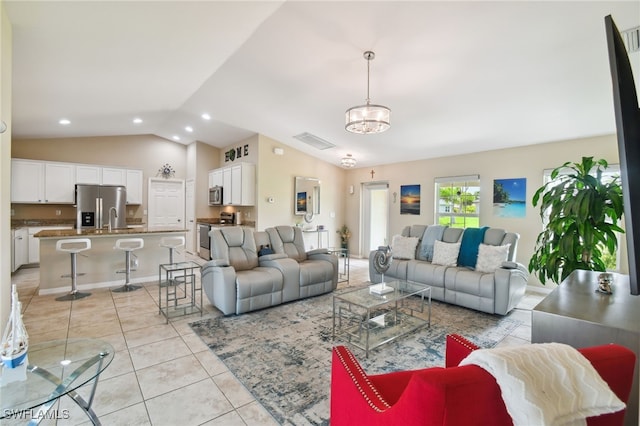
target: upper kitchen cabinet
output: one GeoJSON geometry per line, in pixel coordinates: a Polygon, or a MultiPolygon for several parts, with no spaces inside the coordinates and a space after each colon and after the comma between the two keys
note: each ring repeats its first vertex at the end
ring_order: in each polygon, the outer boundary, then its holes
{"type": "Polygon", "coordinates": [[[126,203],[132,205],[138,205],[142,204],[143,174],[142,170],[138,170],[118,168],[114,168],[102,167],[102,185],[122,185],[126,187],[127,195],[127,199],[126,203]]]}
{"type": "Polygon", "coordinates": [[[208,176],[209,178],[209,188],[212,188],[216,186],[223,186],[223,169],[216,169],[211,171],[210,171],[208,176]]]}
{"type": "Polygon", "coordinates": [[[222,186],[222,197],[223,205],[251,206],[255,205],[255,164],[249,163],[239,163],[234,165],[221,168],[209,171],[208,178],[209,188],[216,186],[222,186]]]}
{"type": "Polygon", "coordinates": [[[73,204],[75,200],[75,184],[87,184],[122,185],[127,188],[127,204],[142,205],[143,183],[143,171],[139,170],[93,165],[20,159],[12,159],[11,184],[11,203],[36,203],[73,204]]]}
{"type": "Polygon", "coordinates": [[[127,170],[120,168],[112,168],[102,167],[102,184],[107,185],[121,185],[126,186],[127,180],[127,170]]]}
{"type": "Polygon", "coordinates": [[[218,186],[222,186],[223,205],[251,206],[255,205],[255,164],[249,163],[240,163],[233,165],[218,169],[213,170],[209,172],[209,187],[218,186]]]}
{"type": "Polygon", "coordinates": [[[127,197],[126,203],[129,204],[138,205],[142,204],[143,198],[143,174],[142,170],[126,170],[126,181],[127,197]]]}
{"type": "Polygon", "coordinates": [[[12,178],[11,183],[11,201],[15,203],[39,203],[44,202],[44,163],[39,161],[35,161],[12,159],[11,166],[12,166],[11,173],[12,178]]]}
{"type": "Polygon", "coordinates": [[[78,164],[76,167],[76,184],[90,184],[97,185],[101,184],[102,180],[102,167],[98,166],[90,165],[84,165],[78,164]]]}
{"type": "Polygon", "coordinates": [[[56,203],[61,204],[74,202],[75,165],[64,163],[52,163],[32,160],[12,159],[11,199],[13,203],[56,203]]]}
{"type": "Polygon", "coordinates": [[[58,163],[45,163],[45,202],[50,203],[74,203],[75,198],[76,166],[72,164],[58,163]]]}
{"type": "MultiPolygon", "coordinates": [[[[231,166],[231,204],[234,205],[251,206],[255,204],[255,165],[250,163],[242,163],[231,166]]],[[[223,187],[223,196],[224,194],[224,185],[223,187]]]]}

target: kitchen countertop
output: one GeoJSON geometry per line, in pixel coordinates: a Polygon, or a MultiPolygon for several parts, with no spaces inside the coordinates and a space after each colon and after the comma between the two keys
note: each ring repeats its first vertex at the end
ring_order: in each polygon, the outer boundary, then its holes
{"type": "MultiPolygon", "coordinates": [[[[75,228],[76,222],[75,220],[67,219],[11,219],[11,229],[14,229],[26,227],[37,227],[60,226],[69,226],[75,228]]],[[[145,225],[141,219],[135,219],[127,220],[127,226],[136,226],[145,225]]]]}
{"type": "Polygon", "coordinates": [[[222,227],[223,226],[236,226],[255,227],[255,222],[253,221],[243,221],[240,225],[232,224],[221,224],[220,222],[220,218],[197,218],[196,223],[210,224],[222,227]]]}
{"type": "Polygon", "coordinates": [[[127,228],[112,229],[110,232],[108,229],[80,229],[82,230],[72,229],[43,230],[35,234],[33,237],[44,238],[82,237],[119,235],[140,234],[159,234],[157,233],[190,232],[186,229],[164,228],[131,227],[127,228]]]}

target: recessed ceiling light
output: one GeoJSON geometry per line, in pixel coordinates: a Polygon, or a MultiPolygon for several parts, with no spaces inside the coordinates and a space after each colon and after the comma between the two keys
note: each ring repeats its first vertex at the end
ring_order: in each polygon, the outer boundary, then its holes
{"type": "Polygon", "coordinates": [[[66,119],[60,119],[59,122],[60,125],[69,125],[71,123],[70,120],[66,119]]]}
{"type": "Polygon", "coordinates": [[[186,126],[185,128],[185,132],[186,131],[190,133],[193,132],[193,128],[190,126],[186,126]]]}
{"type": "Polygon", "coordinates": [[[136,124],[140,124],[144,121],[141,118],[137,117],[133,119],[133,123],[136,124]]]}
{"type": "Polygon", "coordinates": [[[208,113],[204,113],[200,116],[205,120],[210,120],[211,118],[211,117],[208,113]]]}
{"type": "Polygon", "coordinates": [[[172,138],[174,139],[172,140],[179,141],[180,139],[180,137],[176,135],[175,134],[172,138]]]}

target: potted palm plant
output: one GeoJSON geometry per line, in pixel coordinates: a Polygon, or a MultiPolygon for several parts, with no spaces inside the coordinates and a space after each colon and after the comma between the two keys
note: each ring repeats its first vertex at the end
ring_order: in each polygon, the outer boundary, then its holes
{"type": "Polygon", "coordinates": [[[617,225],[623,213],[623,204],[622,191],[618,175],[610,180],[603,180],[602,175],[608,164],[605,160],[595,160],[591,157],[583,157],[580,163],[567,162],[552,171],[550,181],[536,191],[532,201],[534,207],[540,204],[540,215],[546,224],[545,228],[537,237],[535,251],[529,263],[529,271],[534,272],[544,285],[548,279],[558,284],[573,271],[579,269],[595,271],[606,271],[605,259],[607,253],[614,254],[618,243],[616,232],[625,232],[617,225]]]}

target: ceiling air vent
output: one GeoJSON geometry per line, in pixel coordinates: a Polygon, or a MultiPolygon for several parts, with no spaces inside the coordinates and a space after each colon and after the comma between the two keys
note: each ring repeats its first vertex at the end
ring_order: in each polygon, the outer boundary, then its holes
{"type": "Polygon", "coordinates": [[[307,144],[319,150],[323,150],[335,147],[335,145],[327,141],[312,134],[306,132],[293,136],[302,142],[307,144]]]}
{"type": "Polygon", "coordinates": [[[621,35],[627,49],[628,53],[632,53],[635,52],[640,51],[640,26],[622,32],[621,35]]]}

